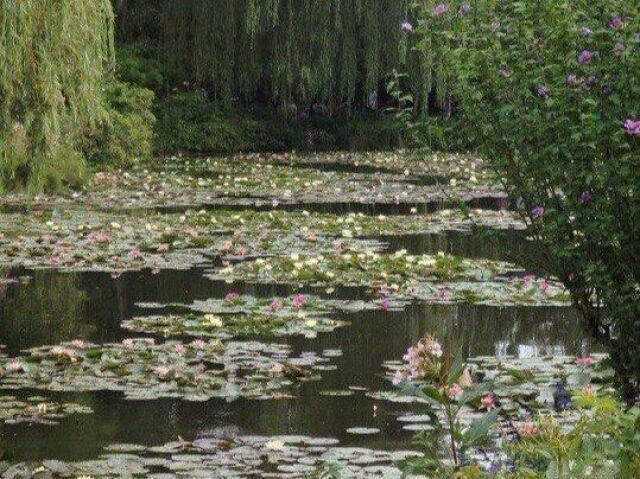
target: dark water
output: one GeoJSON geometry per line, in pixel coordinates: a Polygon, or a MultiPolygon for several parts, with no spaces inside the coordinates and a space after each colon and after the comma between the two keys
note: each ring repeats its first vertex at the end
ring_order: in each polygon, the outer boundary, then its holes
{"type": "MultiPolygon", "coordinates": [[[[377,448],[404,447],[411,437],[395,419],[395,415],[411,410],[407,405],[393,405],[373,400],[360,391],[349,397],[323,396],[318,393],[324,390],[343,390],[351,386],[362,386],[371,390],[392,389],[382,377],[384,361],[400,358],[406,349],[426,332],[433,332],[451,347],[461,347],[468,356],[523,352],[533,345],[558,353],[576,354],[585,347],[578,317],[571,308],[547,307],[494,307],[465,305],[449,306],[415,303],[402,312],[380,311],[342,314],[351,325],[313,339],[297,338],[285,339],[298,351],[341,349],[344,356],[332,359],[338,370],[322,371],[323,381],[301,385],[296,399],[278,400],[192,403],[171,399],[148,402],[126,401],[118,393],[49,394],[50,399],[61,398],[90,406],[95,414],[70,416],[55,427],[21,425],[0,427],[0,451],[16,460],[55,458],[67,460],[96,458],[107,444],[123,442],[157,445],[182,437],[188,441],[201,433],[224,429],[227,433],[292,434],[337,437],[347,444],[359,444],[377,448]],[[350,427],[378,427],[383,432],[374,436],[352,436],[344,431],[350,427]]],[[[135,306],[137,302],[190,303],[197,299],[223,296],[230,290],[266,297],[287,294],[287,287],[280,286],[230,285],[205,279],[201,268],[185,271],[166,271],[156,274],[146,271],[126,273],[116,278],[104,273],[63,273],[52,271],[12,271],[11,276],[29,276],[30,282],[11,284],[0,290],[0,344],[6,344],[9,354],[33,346],[80,338],[98,342],[118,341],[130,335],[119,327],[120,322],[135,315],[155,313],[135,306]]],[[[534,268],[537,254],[519,233],[504,233],[489,240],[473,235],[455,232],[444,235],[426,235],[402,238],[386,238],[394,249],[405,248],[414,253],[446,251],[467,256],[509,259],[516,254],[534,268]]],[[[338,289],[334,295],[344,298],[358,297],[361,291],[338,289]]]]}

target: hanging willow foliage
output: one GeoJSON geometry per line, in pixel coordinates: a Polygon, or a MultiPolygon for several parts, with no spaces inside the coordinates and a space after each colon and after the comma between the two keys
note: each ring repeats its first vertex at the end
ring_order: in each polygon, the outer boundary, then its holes
{"type": "Polygon", "coordinates": [[[414,53],[411,48],[412,36],[402,31],[401,24],[414,16],[413,0],[165,0],[159,3],[163,23],[160,53],[164,59],[171,82],[175,85],[185,82],[205,87],[215,98],[223,100],[238,98],[250,101],[258,99],[283,107],[324,103],[331,113],[340,110],[351,111],[354,105],[365,105],[378,91],[385,77],[395,69],[409,73],[410,85],[417,107],[423,108],[431,90],[431,66],[423,63],[429,58],[414,53]]]}
{"type": "Polygon", "coordinates": [[[75,149],[81,134],[103,117],[103,111],[100,89],[105,66],[113,60],[113,15],[110,0],[1,0],[0,5],[0,190],[22,187],[37,191],[67,183],[77,178],[84,165],[82,155],[75,149]]]}

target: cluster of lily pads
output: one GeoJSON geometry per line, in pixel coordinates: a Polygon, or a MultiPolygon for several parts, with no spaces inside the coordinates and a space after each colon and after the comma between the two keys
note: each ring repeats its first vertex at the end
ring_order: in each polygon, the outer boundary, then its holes
{"type": "MultiPolygon", "coordinates": [[[[433,184],[429,181],[411,181],[403,175],[388,173],[365,173],[341,172],[334,169],[300,168],[285,164],[274,164],[266,162],[240,161],[235,157],[211,159],[167,158],[161,162],[162,168],[157,168],[158,161],[143,163],[125,171],[95,173],[87,190],[90,194],[81,192],[71,196],[39,197],[32,202],[47,205],[69,205],[79,202],[96,209],[112,209],[212,205],[238,205],[314,203],[335,203],[337,197],[342,203],[381,204],[415,203],[420,204],[439,201],[460,200],[505,196],[501,187],[480,177],[480,160],[469,160],[453,155],[450,159],[443,160],[438,173],[447,176],[446,182],[433,184]]],[[[3,198],[3,204],[20,204],[26,202],[26,198],[18,193],[3,198]]],[[[419,163],[412,155],[413,160],[406,159],[406,164],[419,163]]],[[[440,164],[441,158],[434,158],[433,164],[440,164]]],[[[422,163],[426,165],[430,162],[425,159],[422,163]]]]}
{"type": "Polygon", "coordinates": [[[457,256],[441,253],[437,255],[409,255],[405,249],[391,253],[378,254],[372,250],[361,253],[337,253],[329,255],[303,255],[295,253],[288,256],[280,256],[233,264],[217,269],[208,276],[213,279],[238,280],[265,283],[302,283],[317,286],[343,285],[376,287],[393,291],[406,288],[411,280],[430,281],[441,281],[462,280],[487,281],[499,276],[520,271],[518,267],[509,263],[482,259],[473,260],[457,256]]]}
{"type": "Polygon", "coordinates": [[[91,408],[80,404],[73,403],[49,401],[46,397],[38,396],[30,396],[24,399],[20,399],[14,396],[0,396],[0,422],[9,425],[13,425],[22,423],[37,424],[53,426],[58,424],[61,419],[73,414],[89,414],[93,412],[91,408]]]}
{"type": "Polygon", "coordinates": [[[191,478],[195,477],[230,478],[278,477],[291,479],[309,477],[327,466],[339,468],[342,477],[399,479],[404,476],[394,463],[413,457],[420,457],[418,453],[411,451],[389,451],[340,446],[338,440],[303,436],[238,436],[234,437],[200,437],[191,442],[181,440],[154,447],[131,444],[116,444],[106,448],[107,452],[97,460],[71,463],[60,461],[45,461],[39,464],[20,463],[6,468],[2,477],[13,477],[28,478],[37,477],[38,472],[52,478],[83,477],[103,478],[158,477],[191,478]]]}
{"type": "MultiPolygon", "coordinates": [[[[499,407],[503,433],[517,433],[522,428],[530,425],[534,417],[539,414],[552,415],[562,424],[573,424],[580,416],[580,411],[573,406],[586,407],[602,392],[612,392],[613,371],[601,363],[605,356],[601,354],[579,357],[546,353],[542,350],[522,357],[505,355],[500,357],[491,356],[473,357],[468,360],[468,384],[484,385],[491,396],[490,407],[499,407]]],[[[399,403],[433,405],[427,399],[417,396],[403,394],[401,390],[368,392],[367,395],[377,400],[399,403]]],[[[398,419],[404,423],[403,427],[408,430],[428,430],[433,428],[431,416],[408,413],[398,419]]],[[[387,361],[383,365],[388,374],[387,378],[392,382],[393,375],[405,365],[400,361],[387,361]]],[[[463,414],[463,421],[470,422],[478,416],[478,411],[467,407],[463,414]]]]}
{"type": "Polygon", "coordinates": [[[225,342],[196,340],[190,343],[172,342],[158,344],[151,338],[140,339],[126,339],[120,343],[97,345],[78,340],[56,346],[44,346],[30,349],[25,356],[0,359],[0,379],[3,389],[20,389],[29,388],[53,391],[70,391],[74,392],[106,390],[123,392],[126,398],[144,400],[166,397],[178,397],[188,401],[205,401],[212,398],[234,399],[240,397],[256,399],[287,397],[296,382],[318,379],[317,369],[330,360],[311,353],[304,353],[299,357],[291,357],[289,346],[254,342],[225,342]]]}

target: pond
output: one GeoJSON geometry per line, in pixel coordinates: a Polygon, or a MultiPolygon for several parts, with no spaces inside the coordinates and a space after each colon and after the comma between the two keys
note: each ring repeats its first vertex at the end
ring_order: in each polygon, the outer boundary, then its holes
{"type": "MultiPolygon", "coordinates": [[[[318,454],[348,454],[339,460],[353,466],[378,453],[371,475],[394,477],[393,458],[383,451],[411,450],[411,438],[419,426],[419,405],[386,401],[378,392],[393,390],[383,364],[401,359],[406,349],[429,331],[470,358],[489,356],[525,358],[582,355],[591,348],[583,335],[577,315],[554,285],[524,273],[544,274],[542,259],[516,220],[495,219],[503,195],[492,186],[468,184],[462,196],[479,218],[489,218],[481,228],[440,213],[454,205],[464,177],[454,185],[432,179],[455,176],[441,166],[415,188],[440,188],[452,201],[425,201],[414,189],[406,200],[395,198],[403,186],[391,164],[381,171],[364,156],[352,171],[341,160],[311,158],[288,162],[279,157],[272,160],[273,168],[288,168],[282,181],[269,190],[263,182],[242,186],[229,195],[227,182],[196,163],[184,178],[184,187],[159,181],[162,168],[132,173],[128,183],[96,181],[103,203],[87,193],[77,198],[61,197],[37,199],[21,210],[19,198],[5,198],[0,248],[0,344],[4,344],[4,369],[16,371],[0,376],[0,395],[37,406],[0,425],[0,459],[15,463],[54,459],[68,463],[96,460],[111,450],[140,455],[165,454],[152,468],[149,461],[101,472],[126,475],[123,471],[194,473],[169,445],[165,451],[142,450],[181,440],[180,452],[217,454],[217,470],[249,475],[251,467],[244,448],[282,453],[283,443],[306,461],[284,457],[278,472],[296,477],[325,460],[310,457],[309,440],[288,437],[328,438],[316,445],[318,454]],[[96,353],[135,362],[142,358],[152,364],[157,375],[121,368],[113,378],[103,368],[90,383],[85,379],[96,353]],[[201,355],[203,375],[215,375],[215,391],[198,383],[197,394],[173,377],[173,360],[181,363],[176,376],[194,365],[188,355],[201,355]],[[44,403],[72,405],[67,412],[50,417],[42,411],[44,403]],[[218,442],[222,439],[231,441],[229,462],[224,463],[218,442]],[[296,169],[311,187],[287,195],[298,183],[296,169]],[[381,199],[370,203],[355,198],[364,191],[381,199]],[[286,380],[280,373],[282,365],[297,368],[286,380]],[[343,202],[332,188],[351,191],[343,202]],[[250,369],[250,374],[226,373],[233,368],[250,369]],[[26,364],[39,364],[39,373],[28,372],[26,364]],[[208,340],[205,352],[191,344],[208,340]],[[225,398],[230,383],[240,391],[225,398]],[[210,368],[213,363],[224,369],[222,377],[210,368]],[[316,204],[295,197],[322,198],[316,204]],[[118,444],[135,444],[136,448],[113,448],[118,444]],[[528,289],[530,284],[542,284],[542,291],[528,289]],[[250,341],[274,345],[256,348],[250,341]],[[178,196],[185,208],[171,204],[178,196]],[[128,340],[145,336],[149,343],[128,340]],[[323,267],[322,276],[308,272],[323,267]],[[263,318],[282,325],[278,330],[263,318]]],[[[255,168],[219,159],[216,170],[224,166],[230,174],[256,174],[255,168]]],[[[193,160],[167,160],[166,171],[186,175],[178,166],[193,160]]],[[[88,470],[97,475],[104,464],[94,463],[88,470]]],[[[271,171],[261,179],[276,182],[271,171]]],[[[48,468],[62,475],[61,464],[48,468]]]]}

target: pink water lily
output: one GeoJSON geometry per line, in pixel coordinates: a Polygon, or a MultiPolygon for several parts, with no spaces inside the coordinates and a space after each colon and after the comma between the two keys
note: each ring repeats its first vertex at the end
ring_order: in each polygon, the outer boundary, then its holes
{"type": "Polygon", "coordinates": [[[636,120],[629,118],[624,122],[623,126],[627,134],[635,136],[636,135],[640,135],[640,120],[636,120]]]}

